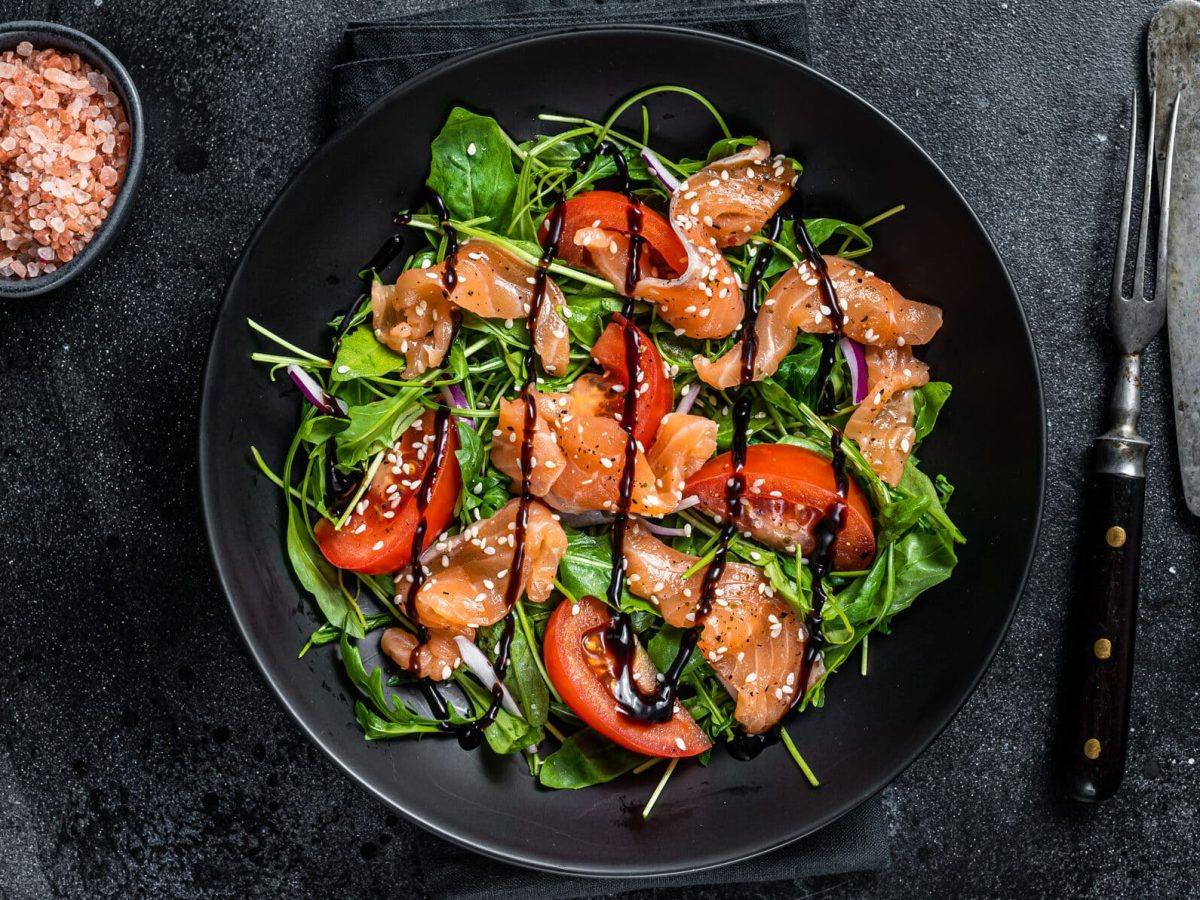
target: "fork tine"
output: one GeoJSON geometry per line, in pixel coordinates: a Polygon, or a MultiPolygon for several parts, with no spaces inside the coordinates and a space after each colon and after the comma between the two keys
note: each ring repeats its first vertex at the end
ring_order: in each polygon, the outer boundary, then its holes
{"type": "Polygon", "coordinates": [[[1113,277],[1112,297],[1113,303],[1122,298],[1124,276],[1136,162],[1137,136],[1137,94],[1135,89],[1131,94],[1130,136],[1125,188],[1122,207],[1113,277]]]}
{"type": "Polygon", "coordinates": [[[1160,223],[1156,259],[1155,298],[1166,298],[1167,261],[1168,243],[1170,224],[1170,200],[1173,164],[1173,156],[1176,132],[1177,118],[1181,101],[1182,90],[1175,97],[1168,128],[1166,150],[1160,176],[1161,197],[1160,202],[1160,223]]]}
{"type": "Polygon", "coordinates": [[[1139,234],[1132,290],[1132,297],[1145,299],[1145,264],[1153,185],[1153,177],[1155,154],[1156,112],[1156,92],[1152,90],[1150,96],[1149,131],[1146,155],[1146,168],[1143,201],[1139,226],[1139,234]]]}

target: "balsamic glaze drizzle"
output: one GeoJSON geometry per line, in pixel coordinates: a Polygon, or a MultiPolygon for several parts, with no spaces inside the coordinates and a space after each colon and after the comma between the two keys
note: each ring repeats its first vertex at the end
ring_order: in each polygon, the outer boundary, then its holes
{"type": "MultiPolygon", "coordinates": [[[[416,628],[417,642],[410,654],[407,669],[415,670],[419,648],[429,640],[428,630],[420,621],[416,606],[416,597],[427,578],[427,572],[421,560],[428,528],[426,513],[443,459],[447,450],[450,431],[453,425],[448,407],[439,404],[435,414],[433,446],[427,455],[425,469],[415,497],[418,517],[412,538],[408,588],[405,596],[404,611],[416,628]]],[[[431,679],[422,677],[418,683],[423,694],[441,725],[442,730],[456,732],[460,746],[466,749],[473,749],[481,744],[482,730],[474,723],[453,724],[449,722],[449,707],[431,679]]]]}
{"type": "Polygon", "coordinates": [[[495,647],[496,657],[493,668],[497,680],[492,689],[493,698],[488,710],[476,720],[478,729],[485,728],[493,722],[501,709],[504,695],[502,687],[515,629],[515,607],[520,598],[521,576],[524,567],[528,509],[534,498],[531,488],[533,464],[533,444],[537,421],[536,390],[536,375],[539,358],[535,347],[534,332],[546,294],[549,268],[557,253],[563,226],[563,206],[561,196],[547,217],[547,232],[543,252],[535,268],[533,294],[526,320],[531,342],[524,354],[525,380],[520,393],[524,408],[522,441],[520,451],[521,489],[513,534],[513,552],[505,594],[506,614],[503,620],[503,632],[495,647]]]}
{"type": "Polygon", "coordinates": [[[679,674],[672,679],[670,675],[651,692],[643,691],[634,679],[638,645],[630,614],[620,610],[620,600],[626,583],[624,549],[634,485],[634,474],[638,448],[634,430],[638,393],[643,380],[640,370],[641,336],[633,322],[634,300],[632,296],[639,277],[641,254],[644,246],[642,206],[634,193],[623,153],[615,145],[603,140],[587,155],[579,161],[579,166],[587,166],[599,154],[607,155],[616,166],[621,191],[629,200],[627,221],[630,241],[624,288],[623,312],[613,320],[621,327],[624,345],[627,381],[623,397],[621,424],[626,436],[617,505],[613,518],[612,561],[606,600],[610,608],[617,611],[609,625],[600,631],[601,644],[615,663],[614,696],[621,708],[634,718],[649,722],[661,722],[670,719],[674,713],[679,674]]]}
{"type": "MultiPolygon", "coordinates": [[[[526,370],[529,374],[523,393],[526,398],[526,442],[531,446],[522,448],[523,491],[514,538],[514,565],[506,595],[509,612],[504,621],[504,634],[497,646],[495,669],[498,681],[493,690],[493,699],[488,711],[474,720],[452,724],[450,708],[434,682],[428,678],[419,678],[418,685],[443,731],[455,733],[462,749],[474,749],[482,743],[483,730],[494,721],[503,700],[502,683],[513,633],[512,611],[515,605],[514,586],[519,584],[518,574],[524,550],[524,531],[530,492],[528,488],[533,422],[529,421],[530,399],[529,390],[533,382],[533,365],[536,358],[532,345],[526,355],[526,370]]],[[[448,444],[450,429],[454,427],[448,406],[438,405],[435,417],[435,437],[416,496],[418,520],[414,530],[409,567],[409,584],[403,608],[416,630],[417,641],[406,668],[415,669],[416,654],[429,637],[428,630],[420,621],[415,598],[428,577],[421,560],[428,527],[426,512],[448,444]]],[[[426,187],[428,200],[438,218],[446,247],[443,275],[444,290],[448,295],[459,284],[456,270],[459,242],[444,200],[436,191],[426,187]]],[[[344,316],[334,343],[335,353],[349,323],[369,294],[371,282],[377,272],[394,260],[404,245],[403,232],[398,232],[390,237],[359,274],[368,289],[344,316]]],[[[545,291],[545,272],[557,248],[557,233],[538,267],[537,280],[529,322],[531,329],[545,291]]],[[[394,220],[397,225],[409,225],[414,217],[410,211],[396,213],[394,220]]],[[[557,208],[553,215],[561,216],[557,208]]]]}
{"type": "MultiPolygon", "coordinates": [[[[364,304],[369,302],[374,278],[396,259],[406,245],[404,232],[396,232],[389,236],[366,264],[359,271],[358,275],[365,289],[342,315],[332,343],[332,352],[335,358],[340,349],[341,343],[364,304]]],[[[336,438],[332,437],[327,440],[326,465],[326,501],[330,510],[341,510],[344,502],[350,498],[362,477],[362,473],[344,474],[338,470],[336,464],[336,438]]],[[[456,263],[459,246],[457,235],[449,220],[449,213],[443,198],[435,191],[426,187],[428,199],[439,219],[439,225],[446,240],[445,281],[447,293],[457,285],[456,263]]],[[[412,212],[396,213],[394,223],[407,226],[412,220],[412,212]]],[[[334,403],[331,414],[343,415],[334,403]]]]}
{"type": "MultiPolygon", "coordinates": [[[[698,643],[715,600],[717,587],[725,570],[729,545],[736,535],[746,486],[744,473],[753,397],[747,387],[754,379],[758,344],[755,326],[763,301],[762,280],[771,261],[784,219],[793,218],[799,244],[817,275],[824,304],[830,309],[831,333],[823,339],[818,377],[822,383],[819,413],[828,416],[835,408],[830,378],[838,341],[843,337],[844,315],[825,264],[806,231],[796,203],[788,203],[769,223],[770,242],[760,245],[745,288],[745,313],[742,326],[741,374],[733,406],[732,476],[727,485],[723,522],[711,562],[702,579],[700,597],[677,654],[654,691],[645,693],[632,679],[638,645],[628,613],[618,612],[600,637],[616,663],[615,700],[629,716],[647,722],[664,722],[673,715],[680,677],[698,643]]],[[[633,290],[638,279],[642,213],[638,199],[633,195],[623,154],[603,142],[580,163],[587,164],[600,152],[612,157],[630,204],[629,229],[631,244],[625,282],[625,307],[619,321],[623,329],[629,385],[625,396],[622,423],[627,435],[618,506],[613,523],[613,560],[607,599],[610,607],[618,611],[625,582],[624,546],[632,495],[636,443],[633,436],[639,356],[639,334],[632,324],[633,290]]],[[[802,698],[823,645],[821,613],[826,599],[824,580],[832,568],[833,547],[845,520],[848,485],[841,433],[833,427],[830,442],[837,497],[814,528],[815,546],[812,554],[813,602],[806,624],[808,634],[796,700],[802,698]]],[[[777,728],[765,734],[742,734],[727,744],[728,752],[737,759],[749,760],[780,739],[777,728]]]]}
{"type": "MultiPolygon", "coordinates": [[[[831,426],[830,445],[837,498],[826,510],[814,529],[815,544],[810,561],[813,591],[812,606],[805,624],[808,635],[798,689],[794,696],[793,705],[797,704],[806,694],[813,667],[823,649],[822,613],[827,594],[823,579],[832,571],[833,549],[838,535],[844,525],[847,511],[848,477],[845,470],[845,454],[842,446],[843,436],[836,427],[831,426]]],[[[822,302],[830,311],[831,332],[822,338],[822,354],[817,375],[822,385],[818,411],[827,416],[834,412],[835,406],[830,376],[838,343],[844,335],[844,313],[825,263],[799,218],[796,225],[797,242],[804,252],[807,261],[817,275],[822,302]]]]}

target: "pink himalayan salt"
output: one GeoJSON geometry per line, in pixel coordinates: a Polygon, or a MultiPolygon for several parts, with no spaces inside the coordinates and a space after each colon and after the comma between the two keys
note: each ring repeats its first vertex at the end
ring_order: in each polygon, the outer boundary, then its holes
{"type": "Polygon", "coordinates": [[[112,206],[124,175],[130,146],[130,129],[123,109],[108,80],[73,53],[62,54],[52,49],[36,50],[26,41],[12,51],[0,53],[0,277],[32,278],[46,274],[74,258],[99,229],[112,206]]]}

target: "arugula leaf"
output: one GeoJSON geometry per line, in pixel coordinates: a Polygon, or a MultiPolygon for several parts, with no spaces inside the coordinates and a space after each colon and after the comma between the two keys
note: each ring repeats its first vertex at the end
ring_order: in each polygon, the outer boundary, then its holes
{"type": "Polygon", "coordinates": [[[424,411],[418,400],[423,388],[403,388],[394,396],[358,406],[350,406],[347,412],[347,425],[340,435],[337,447],[338,464],[341,468],[349,470],[379,451],[391,445],[424,411]]]}
{"type": "Polygon", "coordinates": [[[312,445],[323,444],[326,440],[339,434],[347,427],[348,421],[341,417],[325,415],[314,415],[302,423],[299,430],[300,439],[312,445]]]}
{"type": "MultiPolygon", "coordinates": [[[[520,707],[528,724],[535,727],[542,727],[547,721],[550,701],[548,688],[539,671],[533,655],[537,651],[531,647],[521,627],[516,625],[509,653],[509,663],[506,675],[505,684],[520,707]]],[[[503,620],[478,631],[477,645],[494,661],[495,657],[495,647],[503,631],[503,620]]]]}
{"type": "Polygon", "coordinates": [[[816,406],[818,400],[819,386],[816,381],[822,354],[822,344],[818,337],[799,331],[796,346],[781,362],[776,372],[769,380],[783,390],[787,396],[810,407],[816,406]]]}
{"type": "Polygon", "coordinates": [[[925,515],[937,529],[944,531],[956,543],[965,543],[966,538],[950,518],[943,507],[937,490],[927,475],[920,471],[915,455],[910,455],[899,483],[897,487],[911,497],[928,497],[930,502],[925,515]]]}
{"type": "Polygon", "coordinates": [[[364,666],[357,646],[351,642],[348,635],[342,634],[339,647],[343,666],[350,681],[370,702],[374,707],[373,711],[360,701],[356,706],[356,716],[368,740],[424,733],[433,733],[441,730],[438,721],[420,715],[404,703],[398,696],[388,697],[384,690],[382,668],[376,667],[368,673],[364,666]]]}
{"type": "Polygon", "coordinates": [[[914,390],[913,396],[914,406],[914,426],[916,433],[916,443],[918,444],[931,433],[937,421],[938,415],[951,394],[952,388],[948,382],[932,381],[914,390]]]}
{"type": "MultiPolygon", "coordinates": [[[[544,727],[520,720],[502,708],[498,713],[494,722],[484,730],[484,735],[491,749],[501,755],[513,754],[537,744],[544,739],[544,727]]],[[[485,688],[469,674],[460,670],[455,673],[455,681],[467,696],[478,714],[485,712],[491,704],[493,697],[491,691],[485,688]]]]}
{"type": "Polygon", "coordinates": [[[427,184],[442,196],[453,218],[465,220],[483,216],[490,217],[489,228],[499,233],[507,231],[512,222],[514,206],[517,200],[517,174],[513,166],[512,153],[496,120],[455,106],[441,131],[431,144],[431,164],[427,184]]]}
{"type": "MultiPolygon", "coordinates": [[[[317,647],[340,641],[342,634],[341,630],[327,622],[312,632],[305,646],[304,651],[312,647],[317,647]]],[[[365,617],[366,625],[364,631],[369,632],[384,626],[395,623],[395,619],[390,613],[371,614],[365,617]]]]}
{"type": "Polygon", "coordinates": [[[463,345],[460,341],[454,341],[451,345],[448,357],[448,367],[459,383],[467,382],[470,376],[468,364],[463,345]]]}
{"type": "Polygon", "coordinates": [[[753,136],[742,136],[738,137],[724,138],[716,142],[710,147],[706,159],[706,164],[710,164],[718,160],[735,154],[756,144],[758,139],[753,136]]]}
{"type": "MultiPolygon", "coordinates": [[[[781,559],[778,555],[773,555],[763,568],[764,572],[774,590],[799,610],[803,612],[807,610],[809,602],[807,597],[802,598],[798,591],[795,577],[787,572],[781,559]]],[[[811,583],[810,569],[806,568],[802,571],[808,576],[807,581],[811,583]]]]}
{"type": "MultiPolygon", "coordinates": [[[[594,158],[584,172],[577,178],[572,187],[571,194],[575,194],[585,187],[603,179],[617,175],[616,166],[608,155],[601,155],[594,158]]],[[[659,182],[650,172],[648,166],[640,156],[637,148],[621,144],[619,148],[624,158],[631,183],[648,183],[658,186],[659,182]]]]}
{"type": "Polygon", "coordinates": [[[584,729],[568,738],[561,747],[546,758],[539,773],[539,781],[545,787],[557,789],[578,789],[610,781],[630,771],[648,759],[615,744],[590,729],[584,729]]]}
{"type": "Polygon", "coordinates": [[[679,161],[678,166],[689,175],[693,174],[708,165],[720,159],[733,155],[742,150],[753,146],[758,139],[752,136],[739,136],[719,139],[711,146],[704,159],[696,159],[684,158],[679,161]]]}
{"type": "MultiPolygon", "coordinates": [[[[732,404],[728,404],[717,410],[707,410],[703,413],[718,424],[717,441],[717,452],[721,453],[731,449],[734,431],[733,427],[732,404]]],[[[748,436],[752,437],[772,424],[770,419],[764,415],[757,415],[761,408],[751,418],[747,431],[748,436]]],[[[773,384],[760,392],[764,401],[771,402],[768,395],[773,389],[777,392],[781,390],[777,385],[773,384]]],[[[760,388],[767,383],[765,381],[760,383],[760,388]]]]}
{"type": "Polygon", "coordinates": [[[298,579],[306,590],[316,599],[317,605],[329,624],[355,637],[363,637],[362,614],[355,603],[346,597],[341,588],[337,570],[324,559],[298,507],[289,498],[287,502],[288,516],[286,543],[290,561],[298,579]]]}
{"type": "Polygon", "coordinates": [[[363,701],[355,701],[355,717],[367,740],[384,740],[415,735],[436,733],[440,730],[435,721],[416,718],[396,721],[383,718],[373,713],[363,701]]]}
{"type": "MultiPolygon", "coordinates": [[[[888,554],[880,552],[868,573],[855,579],[849,586],[834,597],[834,603],[851,626],[857,630],[859,626],[876,621],[885,610],[882,605],[886,600],[882,587],[886,578],[888,554]]],[[[840,617],[830,616],[825,619],[823,633],[836,646],[849,640],[853,635],[845,630],[845,624],[840,617]]]]}
{"type": "Polygon", "coordinates": [[[535,654],[540,653],[540,648],[531,646],[522,628],[518,625],[515,630],[510,652],[509,677],[507,683],[530,725],[537,727],[544,726],[548,718],[550,698],[549,690],[535,660],[535,654]]]}
{"type": "Polygon", "coordinates": [[[540,135],[521,144],[522,151],[527,152],[545,143],[547,145],[537,152],[537,159],[543,164],[552,168],[571,169],[575,163],[589,152],[595,144],[592,135],[576,135],[572,137],[564,137],[557,135],[540,135]]]}
{"type": "MultiPolygon", "coordinates": [[[[558,579],[574,598],[589,596],[605,599],[609,586],[612,564],[612,546],[608,535],[595,536],[567,528],[568,548],[561,561],[558,572],[558,579]]],[[[621,605],[624,610],[639,610],[651,613],[655,618],[660,615],[653,605],[625,590],[622,595],[621,605]]],[[[638,624],[635,620],[635,630],[638,624]]]]}
{"type": "Polygon", "coordinates": [[[934,480],[935,488],[940,502],[944,509],[947,507],[949,501],[955,490],[954,486],[944,475],[939,473],[934,480]]]}
{"type": "Polygon", "coordinates": [[[612,313],[620,311],[624,302],[614,294],[590,285],[585,285],[582,290],[565,295],[570,314],[566,321],[574,342],[588,348],[594,346],[612,313]]]}
{"type": "Polygon", "coordinates": [[[895,580],[893,596],[888,611],[889,616],[908,608],[920,593],[948,579],[957,563],[957,558],[948,535],[937,532],[912,531],[895,543],[895,580]]]}
{"type": "MultiPolygon", "coordinates": [[[[873,239],[861,226],[841,219],[822,217],[804,220],[805,227],[814,246],[820,249],[824,243],[836,235],[840,235],[859,244],[841,255],[850,258],[864,255],[874,248],[873,239]]],[[[800,248],[795,234],[794,223],[789,220],[782,225],[778,243],[796,257],[803,260],[805,254],[800,248]]],[[[787,253],[776,253],[768,265],[764,277],[769,280],[785,272],[793,263],[787,253]]]]}
{"type": "Polygon", "coordinates": [[[508,490],[511,479],[489,466],[480,476],[470,483],[464,481],[464,502],[460,514],[460,519],[465,525],[475,520],[475,512],[482,519],[489,518],[513,497],[508,490]]]}
{"type": "Polygon", "coordinates": [[[351,331],[344,337],[330,376],[333,382],[342,382],[358,378],[384,376],[405,368],[406,364],[404,357],[394,352],[376,338],[372,329],[368,326],[361,326],[351,331]]]}
{"type": "Polygon", "coordinates": [[[840,219],[824,217],[804,220],[805,227],[814,245],[818,248],[836,234],[859,242],[860,246],[842,255],[848,258],[866,254],[872,250],[874,245],[873,240],[867,232],[858,225],[840,219]]]}
{"type": "MultiPolygon", "coordinates": [[[[678,654],[681,641],[685,630],[665,624],[646,644],[646,651],[659,672],[665,672],[670,666],[678,654]]],[[[698,650],[694,650],[684,668],[683,673],[684,678],[695,673],[699,667],[703,664],[702,655],[698,650]]]]}
{"type": "MultiPolygon", "coordinates": [[[[688,694],[680,700],[699,725],[715,743],[722,736],[731,737],[735,723],[735,703],[721,684],[712,668],[697,648],[691,655],[684,669],[681,682],[688,690],[688,694]]],[[[659,671],[665,671],[676,657],[684,631],[670,626],[665,626],[646,643],[647,651],[659,671]]]]}
{"type": "Polygon", "coordinates": [[[899,498],[885,505],[878,511],[877,518],[879,529],[876,543],[879,548],[885,547],[896,540],[918,522],[929,508],[932,500],[928,495],[912,497],[899,498]]]}
{"type": "Polygon", "coordinates": [[[481,504],[482,500],[479,494],[475,493],[474,488],[481,483],[481,472],[486,463],[486,455],[478,431],[465,422],[456,422],[460,445],[455,453],[460,469],[462,484],[460,496],[460,514],[464,522],[469,521],[468,515],[470,511],[481,504]]]}

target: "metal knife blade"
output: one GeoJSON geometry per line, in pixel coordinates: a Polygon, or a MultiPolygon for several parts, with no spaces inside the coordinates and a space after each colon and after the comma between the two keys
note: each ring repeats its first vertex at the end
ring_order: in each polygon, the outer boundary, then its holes
{"type": "Polygon", "coordinates": [[[1200,3],[1195,0],[1171,0],[1159,8],[1150,25],[1147,41],[1149,76],[1159,99],[1157,122],[1159,148],[1163,148],[1171,110],[1170,100],[1183,90],[1177,126],[1171,204],[1171,222],[1168,252],[1167,315],[1177,440],[1181,474],[1187,507],[1195,515],[1200,515],[1200,3]]]}

